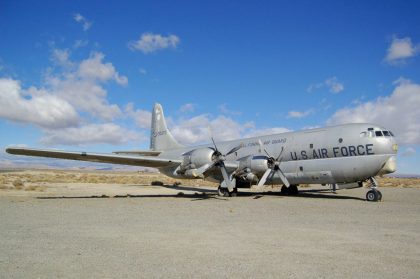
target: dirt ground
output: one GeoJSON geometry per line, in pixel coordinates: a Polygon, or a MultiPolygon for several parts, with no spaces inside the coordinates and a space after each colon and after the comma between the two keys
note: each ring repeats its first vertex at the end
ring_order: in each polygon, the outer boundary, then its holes
{"type": "Polygon", "coordinates": [[[140,277],[203,278],[338,278],[417,278],[420,272],[420,184],[418,179],[379,179],[384,201],[375,203],[365,201],[366,188],[338,191],[336,195],[321,185],[304,185],[297,196],[284,196],[279,194],[279,187],[266,187],[262,193],[253,189],[241,191],[237,198],[223,198],[216,196],[216,185],[205,181],[177,181],[155,173],[130,173],[31,170],[29,171],[0,172],[0,278],[136,278],[140,277]]]}

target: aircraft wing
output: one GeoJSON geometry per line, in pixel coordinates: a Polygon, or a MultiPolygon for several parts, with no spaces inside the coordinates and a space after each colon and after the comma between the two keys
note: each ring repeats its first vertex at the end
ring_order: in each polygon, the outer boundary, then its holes
{"type": "Polygon", "coordinates": [[[175,160],[156,157],[144,156],[121,154],[92,153],[88,152],[81,152],[63,151],[51,149],[37,149],[14,147],[6,148],[6,152],[11,154],[44,157],[64,159],[85,161],[105,163],[128,165],[150,167],[155,167],[155,168],[176,166],[183,162],[180,160],[175,160]]]}

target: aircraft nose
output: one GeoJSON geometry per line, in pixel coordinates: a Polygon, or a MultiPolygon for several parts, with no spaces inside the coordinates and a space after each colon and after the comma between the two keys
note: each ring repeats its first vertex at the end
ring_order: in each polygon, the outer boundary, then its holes
{"type": "Polygon", "coordinates": [[[380,175],[391,173],[395,172],[397,170],[396,157],[397,156],[391,156],[386,162],[380,171],[379,174],[380,175]]]}

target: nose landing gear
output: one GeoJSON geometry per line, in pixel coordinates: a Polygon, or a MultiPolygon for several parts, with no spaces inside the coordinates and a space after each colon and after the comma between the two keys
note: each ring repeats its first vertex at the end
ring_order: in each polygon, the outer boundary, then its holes
{"type": "Polygon", "coordinates": [[[377,189],[378,184],[375,178],[373,177],[372,177],[369,179],[371,183],[371,190],[369,190],[366,194],[366,200],[368,201],[372,201],[374,202],[383,200],[382,199],[382,193],[378,190],[377,189]]]}

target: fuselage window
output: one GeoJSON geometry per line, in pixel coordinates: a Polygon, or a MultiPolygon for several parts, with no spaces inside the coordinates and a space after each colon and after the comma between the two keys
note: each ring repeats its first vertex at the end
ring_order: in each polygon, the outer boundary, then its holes
{"type": "Polygon", "coordinates": [[[383,131],[384,136],[389,137],[391,136],[389,132],[390,131],[383,131]]]}
{"type": "Polygon", "coordinates": [[[381,131],[375,131],[375,135],[378,137],[382,137],[383,135],[381,131]]]}

